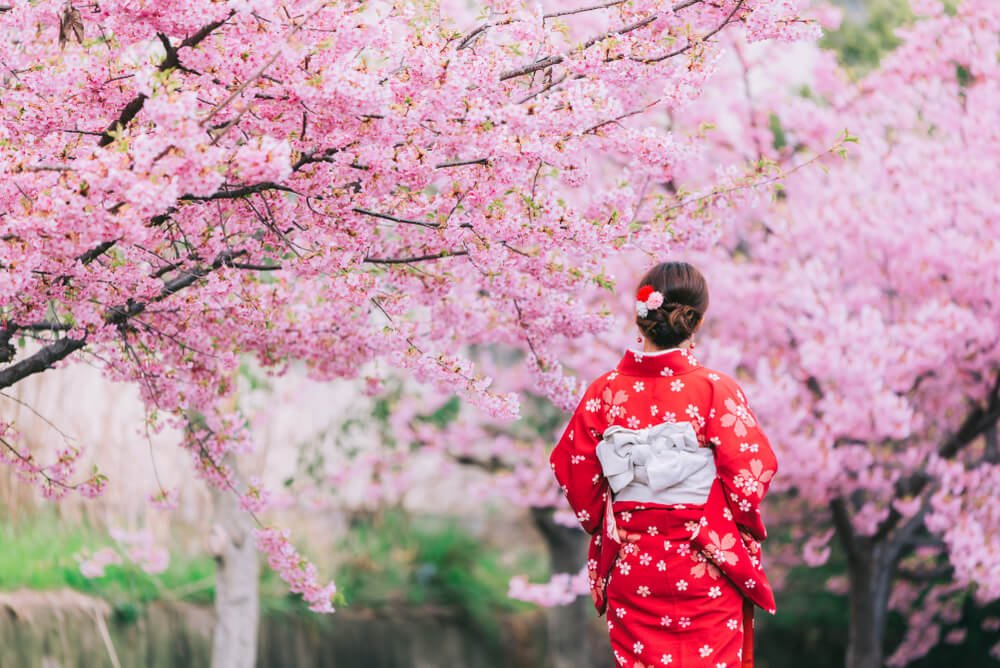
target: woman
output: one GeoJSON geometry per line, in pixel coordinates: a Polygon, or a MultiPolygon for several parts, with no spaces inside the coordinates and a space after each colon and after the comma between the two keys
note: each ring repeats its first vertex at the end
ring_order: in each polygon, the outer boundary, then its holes
{"type": "Polygon", "coordinates": [[[752,604],[774,613],[774,598],[760,561],[760,543],[767,536],[759,508],[777,467],[774,454],[739,386],[729,377],[700,365],[692,353],[693,336],[702,322],[709,302],[706,280],[697,269],[687,263],[663,263],[646,273],[637,292],[636,319],[644,343],[642,351],[627,351],[615,369],[598,378],[586,392],[551,456],[553,471],[584,529],[592,534],[588,567],[592,594],[599,613],[606,613],[616,664],[628,668],[671,667],[747,668],[752,665],[752,604]]]}

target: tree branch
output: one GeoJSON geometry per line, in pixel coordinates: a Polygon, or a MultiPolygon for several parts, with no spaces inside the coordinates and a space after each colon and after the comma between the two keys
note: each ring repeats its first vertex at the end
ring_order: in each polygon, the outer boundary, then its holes
{"type": "Polygon", "coordinates": [[[486,158],[479,158],[475,159],[459,160],[447,161],[436,164],[434,167],[438,169],[477,164],[484,165],[488,165],[490,159],[486,158]]]}
{"type": "MultiPolygon", "coordinates": [[[[183,41],[179,47],[173,48],[166,36],[159,32],[158,36],[166,48],[166,56],[158,67],[161,72],[179,66],[178,52],[180,48],[193,48],[206,38],[215,30],[229,20],[236,11],[231,11],[224,18],[207,24],[183,41]]],[[[113,134],[125,128],[142,109],[147,98],[145,94],[140,93],[126,104],[116,119],[112,121],[102,133],[97,145],[103,147],[109,145],[115,140],[113,134]]]]}
{"type": "Polygon", "coordinates": [[[623,4],[628,0],[612,0],[612,1],[596,5],[588,6],[575,9],[547,13],[543,15],[543,20],[570,15],[605,9],[623,4]]]}
{"type": "Polygon", "coordinates": [[[251,195],[272,190],[287,192],[298,194],[294,189],[284,185],[272,182],[262,182],[252,185],[239,187],[231,190],[220,190],[210,195],[200,196],[185,194],[178,199],[181,201],[209,201],[229,199],[237,199],[251,195]]]}
{"type": "MultiPolygon", "coordinates": [[[[611,2],[569,10],[548,13],[543,15],[543,19],[553,18],[562,16],[571,15],[608,8],[624,4],[628,0],[612,0],[611,2]]],[[[702,2],[702,0],[687,0],[672,7],[672,11],[676,12],[693,5],[702,2]]]]}
{"type": "MultiPolygon", "coordinates": [[[[532,73],[563,62],[566,56],[562,55],[551,55],[526,65],[502,72],[499,79],[502,81],[532,73]]],[[[660,14],[652,14],[644,18],[615,30],[610,31],[590,38],[579,50],[585,50],[609,37],[625,34],[649,25],[657,19],[660,14]]],[[[700,0],[686,0],[671,8],[675,12],[698,3],[700,0]]],[[[724,27],[725,23],[708,35],[710,36],[724,27]]],[[[741,0],[739,5],[743,5],[741,0]]]]}
{"type": "Polygon", "coordinates": [[[459,464],[476,468],[491,473],[511,471],[512,467],[495,456],[491,457],[487,460],[483,460],[467,455],[453,455],[454,461],[459,464]]]}
{"type": "MultiPolygon", "coordinates": [[[[245,255],[246,251],[229,250],[219,254],[211,264],[188,271],[164,284],[159,295],[148,302],[129,302],[122,306],[111,308],[105,315],[105,320],[108,324],[117,325],[124,324],[130,318],[143,312],[149,304],[159,302],[189,286],[212,271],[228,265],[232,265],[235,258],[245,255]]],[[[79,338],[66,337],[58,340],[37,351],[27,358],[0,371],[0,389],[8,387],[29,376],[45,371],[74,352],[83,348],[86,344],[87,336],[79,338]]]]}
{"type": "MultiPolygon", "coordinates": [[[[975,406],[966,417],[959,429],[940,446],[938,453],[941,457],[948,458],[953,457],[962,449],[978,437],[987,433],[991,428],[995,428],[1000,418],[1000,372],[997,377],[985,406],[975,406]]],[[[932,480],[926,472],[920,471],[895,482],[894,491],[894,498],[919,495],[932,480]]],[[[894,507],[890,507],[890,513],[877,529],[874,539],[885,538],[898,524],[903,517],[894,507]]],[[[900,548],[918,528],[926,511],[924,506],[919,513],[908,521],[900,533],[907,535],[898,536],[896,542],[900,548]]]]}
{"type": "Polygon", "coordinates": [[[419,256],[398,258],[388,258],[366,257],[363,262],[375,264],[407,264],[458,256],[464,256],[468,255],[468,251],[443,251],[439,253],[419,256]]]}
{"type": "Polygon", "coordinates": [[[98,146],[103,147],[111,144],[115,139],[113,133],[121,130],[130,123],[143,107],[147,97],[144,93],[140,93],[127,104],[122,110],[117,118],[109,124],[105,130],[101,133],[101,137],[98,142],[98,146]]]}
{"type": "Polygon", "coordinates": [[[400,223],[414,225],[436,229],[440,228],[439,224],[397,217],[387,214],[360,208],[352,208],[352,211],[359,214],[400,223]]]}
{"type": "Polygon", "coordinates": [[[74,352],[84,347],[86,343],[86,337],[77,339],[67,337],[58,340],[36,352],[27,358],[0,371],[0,388],[9,387],[26,377],[49,369],[57,362],[65,358],[74,352]]]}
{"type": "Polygon", "coordinates": [[[938,453],[943,457],[949,457],[953,456],[966,445],[979,436],[1000,420],[1000,373],[998,373],[985,407],[976,406],[969,414],[955,434],[943,443],[938,453]]]}
{"type": "Polygon", "coordinates": [[[847,508],[846,502],[842,497],[838,497],[830,502],[833,523],[838,537],[841,543],[844,548],[849,560],[855,561],[861,558],[856,539],[847,508]]]}
{"type": "Polygon", "coordinates": [[[78,256],[78,261],[85,265],[90,263],[95,260],[109,250],[116,244],[117,240],[112,240],[106,241],[78,256]]]}
{"type": "Polygon", "coordinates": [[[722,23],[712,30],[699,38],[689,40],[685,46],[657,57],[638,60],[645,64],[650,64],[662,61],[682,54],[698,44],[703,43],[725,28],[733,19],[736,14],[744,4],[744,0],[740,0],[722,23]]]}
{"type": "Polygon", "coordinates": [[[283,269],[283,265],[267,265],[247,263],[232,262],[229,266],[237,269],[257,271],[277,271],[283,269]]]}
{"type": "MultiPolygon", "coordinates": [[[[9,342],[17,331],[53,331],[69,329],[69,327],[58,323],[49,323],[45,322],[26,325],[21,325],[8,320],[0,331],[0,363],[10,362],[16,356],[16,350],[9,342]]],[[[75,258],[84,265],[91,263],[116,244],[117,240],[113,240],[104,242],[75,258]]],[[[68,276],[64,275],[54,280],[64,284],[68,283],[68,276]]]]}
{"type": "Polygon", "coordinates": [[[494,24],[484,23],[473,30],[464,38],[459,43],[456,48],[456,50],[462,50],[467,48],[470,46],[477,36],[489,29],[494,24]]]}

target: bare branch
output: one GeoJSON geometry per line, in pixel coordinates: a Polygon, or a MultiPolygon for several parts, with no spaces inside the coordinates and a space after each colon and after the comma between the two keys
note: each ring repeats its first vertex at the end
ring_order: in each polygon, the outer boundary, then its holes
{"type": "Polygon", "coordinates": [[[225,24],[236,12],[233,10],[223,18],[217,21],[209,23],[204,26],[196,32],[183,40],[179,48],[194,48],[199,44],[218,28],[225,24]]]}
{"type": "Polygon", "coordinates": [[[41,413],[28,403],[15,396],[8,394],[4,392],[0,392],[0,396],[14,402],[26,410],[30,412],[61,436],[64,443],[71,446],[71,442],[77,440],[64,431],[50,419],[41,413]]]}
{"type": "Polygon", "coordinates": [[[268,265],[234,262],[229,265],[230,267],[238,269],[256,271],[277,271],[283,269],[282,265],[268,265]]]}
{"type": "Polygon", "coordinates": [[[490,473],[507,472],[512,470],[511,466],[495,456],[485,460],[478,459],[474,457],[466,455],[453,455],[452,457],[456,463],[466,466],[477,468],[490,473]]]}
{"type": "Polygon", "coordinates": [[[303,153],[297,161],[292,166],[292,171],[297,171],[303,166],[310,164],[328,162],[332,162],[335,155],[356,144],[358,142],[353,142],[342,148],[329,148],[322,151],[315,151],[303,153]]]}
{"type": "Polygon", "coordinates": [[[569,73],[563,73],[562,75],[548,83],[538,90],[529,94],[517,101],[517,104],[523,104],[557,86],[567,79],[569,73]]]}
{"type": "Polygon", "coordinates": [[[114,137],[112,133],[120,130],[129,124],[132,119],[136,116],[143,107],[147,97],[144,93],[140,93],[126,105],[115,120],[111,122],[101,135],[98,145],[102,147],[109,145],[114,141],[114,137]]]}
{"type": "Polygon", "coordinates": [[[39,322],[26,325],[17,325],[16,329],[20,331],[44,332],[47,331],[68,331],[72,327],[69,325],[56,322],[39,322]]]}

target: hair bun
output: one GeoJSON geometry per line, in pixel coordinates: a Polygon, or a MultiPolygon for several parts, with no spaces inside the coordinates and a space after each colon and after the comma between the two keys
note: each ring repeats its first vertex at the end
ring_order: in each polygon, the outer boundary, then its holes
{"type": "Polygon", "coordinates": [[[690,305],[677,303],[669,303],[661,306],[667,324],[674,333],[684,339],[689,338],[693,333],[701,318],[701,314],[696,309],[690,305]]]}
{"type": "Polygon", "coordinates": [[[666,262],[653,267],[640,281],[640,290],[647,286],[663,295],[663,303],[641,315],[637,312],[636,323],[645,336],[649,338],[655,346],[661,349],[675,347],[692,336],[700,324],[708,307],[709,299],[707,285],[701,273],[691,265],[683,262],[666,262]]]}

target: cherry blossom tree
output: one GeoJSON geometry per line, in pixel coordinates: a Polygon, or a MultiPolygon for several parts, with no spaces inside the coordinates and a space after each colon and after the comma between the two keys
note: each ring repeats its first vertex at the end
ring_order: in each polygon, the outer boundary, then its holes
{"type": "MultiPolygon", "coordinates": [[[[399,369],[446,392],[456,392],[492,417],[516,417],[516,396],[497,391],[461,350],[469,345],[502,345],[524,350],[536,389],[565,405],[576,387],[555,361],[560,345],[606,324],[582,296],[610,285],[605,262],[613,250],[638,244],[667,249],[700,238],[713,203],[726,201],[730,182],[710,183],[695,201],[657,189],[703,140],[650,122],[656,113],[685,105],[710,84],[721,35],[738,30],[752,40],[789,40],[815,32],[792,0],[641,1],[548,9],[500,0],[486,3],[476,20],[451,19],[452,7],[434,4],[235,0],[75,5],[71,0],[14,1],[0,7],[0,237],[0,390],[76,357],[89,360],[114,380],[139,384],[153,425],[180,428],[198,474],[219,488],[237,493],[245,510],[258,509],[262,491],[239,481],[226,457],[252,447],[253,436],[232,406],[239,360],[249,354],[279,374],[291,359],[306,360],[316,378],[368,376],[374,392],[387,369],[399,369]]],[[[45,462],[18,441],[15,424],[0,424],[2,458],[50,497],[98,494],[108,482],[104,474],[74,475],[75,448],[45,462]]],[[[256,535],[271,564],[316,610],[330,611],[333,590],[293,548],[286,532],[267,526],[256,535]]]]}
{"type": "Polygon", "coordinates": [[[716,340],[716,357],[744,376],[756,410],[781,451],[782,471],[776,484],[789,493],[781,508],[803,538],[802,555],[811,566],[826,562],[834,538],[846,556],[850,615],[849,668],[874,668],[884,663],[887,613],[894,608],[908,617],[907,636],[886,660],[893,666],[905,666],[942,640],[941,627],[958,623],[966,597],[985,603],[1000,598],[1000,577],[995,558],[1000,532],[993,500],[1000,484],[996,432],[1000,409],[1000,273],[997,180],[1000,150],[1000,76],[996,56],[1000,34],[1000,6],[990,1],[966,0],[950,16],[936,0],[910,3],[922,18],[899,33],[903,43],[876,70],[854,84],[820,59],[807,97],[763,93],[743,106],[747,125],[758,133],[739,131],[729,149],[788,164],[801,151],[815,151],[846,126],[861,140],[844,161],[829,161],[826,170],[803,170],[788,176],[779,199],[734,216],[720,246],[698,257],[713,287],[711,334],[716,340]]]}
{"type": "MultiPolygon", "coordinates": [[[[800,554],[810,566],[826,562],[834,538],[846,554],[851,619],[847,666],[865,668],[884,664],[886,619],[891,609],[907,616],[908,634],[887,660],[901,667],[945,639],[941,629],[959,621],[963,601],[970,595],[981,604],[998,598],[996,572],[991,556],[1000,537],[991,499],[997,489],[996,425],[1000,412],[1000,349],[997,345],[998,300],[996,194],[998,83],[996,59],[1000,6],[973,0],[947,14],[938,2],[912,2],[918,21],[900,32],[901,46],[869,75],[855,82],[835,64],[834,56],[809,45],[752,45],[738,39],[725,42],[730,55],[698,101],[670,113],[676,128],[710,127],[700,155],[677,166],[671,185],[682,193],[719,179],[717,165],[749,163],[784,180],[777,197],[760,197],[760,189],[746,188],[722,217],[720,244],[704,252],[688,251],[685,255],[705,269],[713,289],[713,307],[702,343],[708,364],[739,374],[780,451],[783,469],[776,484],[787,493],[775,511],[800,539],[800,554]],[[835,140],[858,141],[846,154],[835,140]],[[822,170],[802,168],[820,159],[822,170]]],[[[548,605],[566,604],[578,591],[568,573],[543,586],[512,582],[512,595],[548,605]]],[[[586,378],[616,356],[589,338],[562,359],[586,378]]],[[[545,503],[544,484],[524,469],[511,497],[545,503]]],[[[619,323],[606,343],[623,343],[629,305],[617,304],[619,323]]],[[[658,261],[657,249],[639,246],[638,266],[658,261]]]]}

